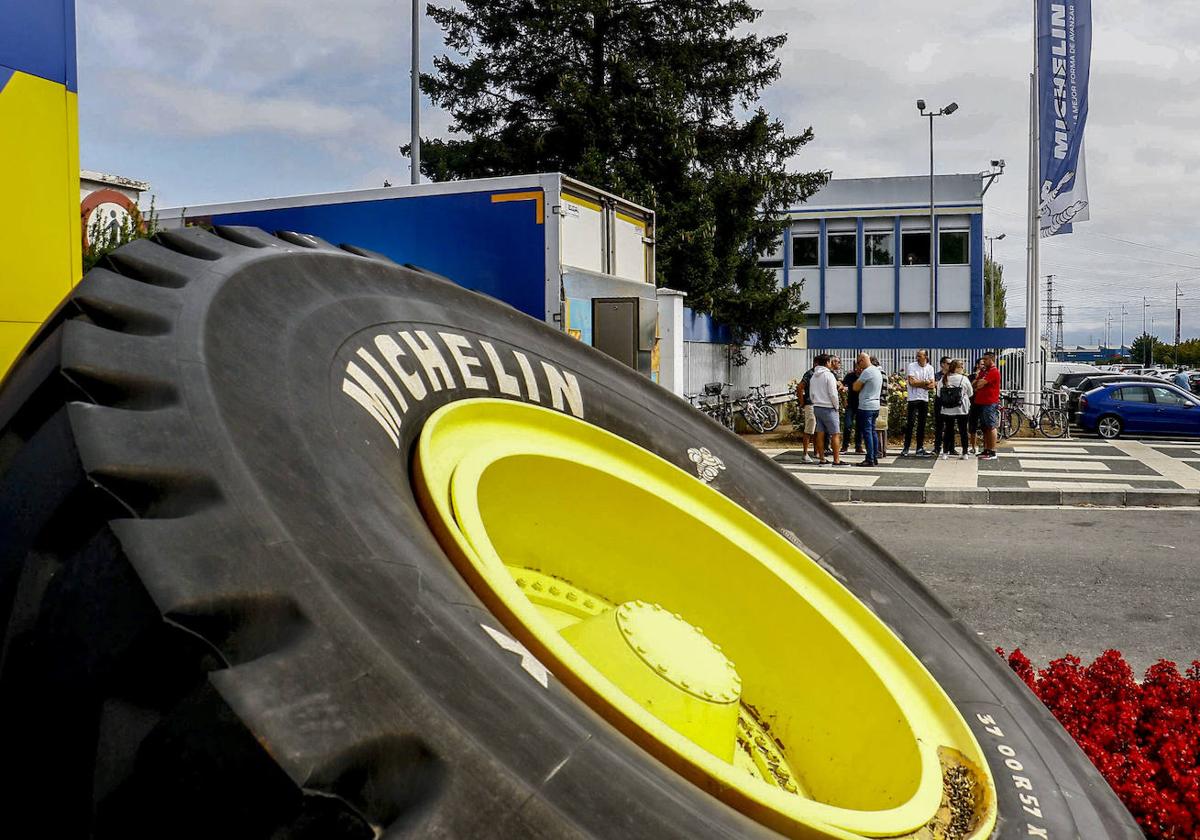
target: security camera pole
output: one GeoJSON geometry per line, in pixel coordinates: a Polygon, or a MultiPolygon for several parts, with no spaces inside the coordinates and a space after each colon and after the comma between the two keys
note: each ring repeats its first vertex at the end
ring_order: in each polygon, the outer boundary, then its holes
{"type": "Polygon", "coordinates": [[[929,118],[930,156],[930,177],[929,181],[930,195],[929,205],[930,215],[929,250],[930,276],[930,327],[937,327],[936,296],[936,267],[939,249],[938,247],[935,214],[934,147],[934,117],[952,115],[958,108],[957,102],[953,102],[938,111],[926,111],[926,101],[920,98],[916,103],[921,116],[929,118]]]}

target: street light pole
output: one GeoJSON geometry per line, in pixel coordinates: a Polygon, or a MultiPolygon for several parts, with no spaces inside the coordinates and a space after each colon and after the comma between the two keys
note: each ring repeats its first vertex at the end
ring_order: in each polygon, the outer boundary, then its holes
{"type": "Polygon", "coordinates": [[[1148,304],[1147,299],[1144,295],[1143,300],[1143,335],[1150,347],[1150,361],[1147,363],[1144,355],[1143,360],[1143,364],[1152,365],[1152,353],[1153,343],[1149,336],[1147,329],[1147,318],[1148,304]]]}
{"type": "Polygon", "coordinates": [[[419,37],[420,31],[421,0],[412,0],[412,16],[411,81],[411,147],[410,151],[411,173],[411,184],[420,184],[420,89],[419,85],[420,47],[419,37]]]}
{"type": "Polygon", "coordinates": [[[1122,355],[1125,348],[1125,320],[1127,313],[1126,305],[1122,302],[1121,321],[1121,347],[1122,355]]]}
{"type": "Polygon", "coordinates": [[[934,117],[952,115],[959,107],[955,101],[936,111],[927,111],[925,100],[919,99],[916,103],[921,116],[929,118],[930,158],[929,192],[930,196],[929,203],[930,228],[929,235],[930,287],[929,297],[930,305],[930,327],[937,327],[936,296],[936,268],[939,251],[936,232],[934,148],[934,117]]]}
{"type": "MultiPolygon", "coordinates": [[[[1178,357],[1178,347],[1180,343],[1181,338],[1180,334],[1181,316],[1179,305],[1179,297],[1181,296],[1178,281],[1175,286],[1175,297],[1174,320],[1175,325],[1174,336],[1174,343],[1176,350],[1176,357],[1178,357]]],[[[1178,358],[1176,358],[1176,362],[1178,365],[1178,358]]]]}

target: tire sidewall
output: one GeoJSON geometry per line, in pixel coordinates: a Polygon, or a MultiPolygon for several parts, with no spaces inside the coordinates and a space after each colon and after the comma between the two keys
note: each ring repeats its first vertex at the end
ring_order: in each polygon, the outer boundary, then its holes
{"type": "MultiPolygon", "coordinates": [[[[577,783],[591,786],[638,815],[654,812],[661,827],[701,819],[709,836],[751,836],[762,829],[667,771],[624,739],[553,679],[544,688],[480,628],[493,619],[444,555],[420,515],[407,474],[424,419],[449,402],[480,397],[517,399],[577,414],[699,477],[690,451],[707,450],[723,463],[711,485],[793,542],[864,601],[920,658],[955,702],[983,747],[997,779],[1001,822],[1025,820],[1024,786],[1012,787],[1012,754],[1021,757],[1022,777],[1041,795],[1047,812],[1039,823],[1065,834],[1079,831],[1065,796],[1041,751],[1049,748],[1058,771],[1090,772],[1084,757],[1020,682],[887,553],[777,465],[667,391],[590,348],[495,301],[418,273],[344,255],[314,256],[285,273],[273,270],[270,259],[258,260],[229,279],[207,308],[195,355],[208,372],[212,446],[234,449],[245,482],[259,494],[271,522],[260,538],[286,540],[308,559],[311,572],[387,653],[396,683],[420,698],[431,728],[457,727],[502,765],[535,787],[553,751],[521,733],[536,732],[559,748],[582,738],[589,742],[589,760],[571,767],[577,783]],[[424,378],[425,398],[408,398],[394,442],[384,426],[345,392],[349,366],[355,363],[388,392],[365,357],[390,370],[376,339],[405,333],[432,341],[455,385],[435,390],[410,353],[401,362],[424,378]],[[581,409],[552,405],[550,369],[577,382],[581,409]],[[486,386],[468,389],[446,336],[475,362],[467,367],[486,386]],[[525,385],[516,353],[528,360],[538,387],[537,399],[525,385]],[[502,371],[491,366],[483,341],[502,357],[502,371]],[[501,376],[517,379],[519,393],[506,392],[501,376]]],[[[587,813],[551,791],[540,792],[586,827],[587,813]]]]}

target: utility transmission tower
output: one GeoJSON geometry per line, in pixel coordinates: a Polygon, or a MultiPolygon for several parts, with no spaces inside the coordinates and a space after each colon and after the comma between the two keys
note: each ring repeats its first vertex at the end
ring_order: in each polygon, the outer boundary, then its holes
{"type": "Polygon", "coordinates": [[[1063,307],[1060,303],[1056,308],[1055,318],[1056,322],[1055,348],[1058,360],[1061,360],[1064,348],[1063,325],[1063,307]]]}
{"type": "Polygon", "coordinates": [[[1054,340],[1054,275],[1050,273],[1047,277],[1046,306],[1046,323],[1043,334],[1047,344],[1053,346],[1054,340]]]}

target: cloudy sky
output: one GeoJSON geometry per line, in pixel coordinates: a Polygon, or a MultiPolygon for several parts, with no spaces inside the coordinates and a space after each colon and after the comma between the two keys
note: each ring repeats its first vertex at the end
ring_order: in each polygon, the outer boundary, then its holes
{"type": "MultiPolygon", "coordinates": [[[[407,113],[410,4],[405,0],[100,0],[78,3],[81,161],[86,168],[149,180],[160,207],[355,188],[406,183],[409,163],[397,153],[410,134],[407,113]]],[[[1030,4],[983,0],[960,4],[919,0],[863,0],[854,4],[762,0],[761,31],[788,33],[781,78],[764,101],[793,131],[812,125],[817,137],[793,163],[797,169],[831,168],[837,178],[927,173],[927,129],[913,105],[918,97],[938,105],[957,100],[961,110],[938,122],[938,172],[980,172],[993,157],[1008,160],[1008,171],[986,196],[985,223],[988,235],[1007,235],[994,248],[1009,281],[1009,325],[1023,324],[1028,91],[1032,52],[1030,4]]],[[[1096,4],[1087,153],[1092,219],[1073,234],[1043,242],[1042,273],[1055,273],[1069,344],[1101,341],[1110,315],[1112,342],[1120,339],[1122,303],[1128,340],[1146,327],[1170,340],[1176,282],[1180,286],[1184,337],[1200,336],[1200,37],[1200,4],[1192,0],[1131,0],[1096,4]]],[[[445,136],[448,118],[426,103],[421,133],[445,136]]],[[[427,18],[422,38],[425,61],[443,48],[440,34],[427,18]]]]}

